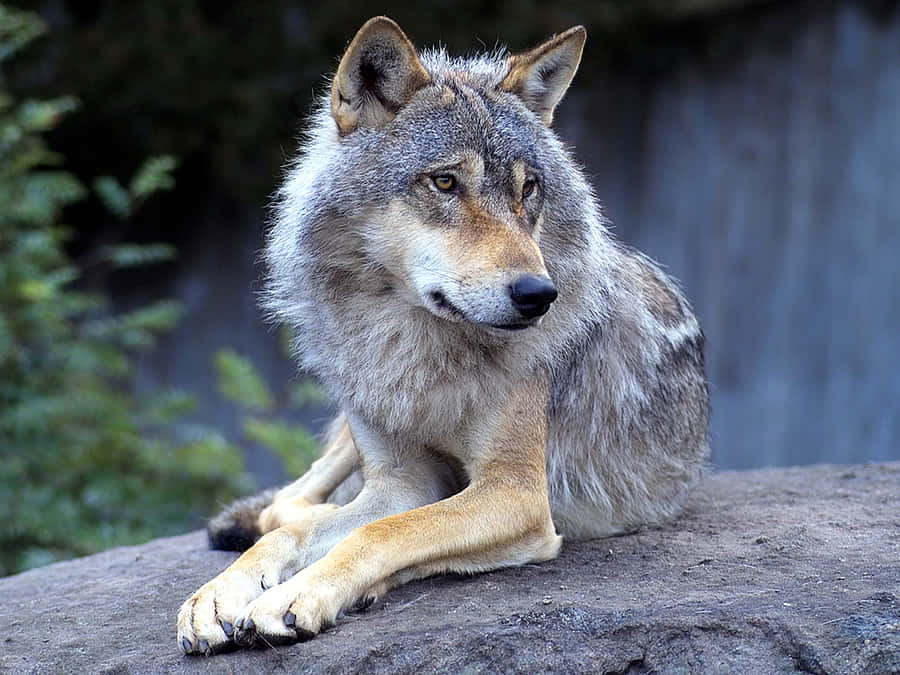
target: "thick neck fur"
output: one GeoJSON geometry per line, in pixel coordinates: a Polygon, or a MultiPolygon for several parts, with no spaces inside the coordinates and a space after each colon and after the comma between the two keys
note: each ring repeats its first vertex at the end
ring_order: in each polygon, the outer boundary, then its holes
{"type": "MultiPolygon", "coordinates": [[[[307,233],[313,241],[322,236],[333,243],[305,246],[310,251],[296,290],[308,298],[291,318],[298,332],[297,350],[304,367],[319,376],[336,399],[377,428],[391,434],[409,434],[430,445],[451,434],[473,414],[475,401],[503,400],[516,381],[548,366],[544,358],[552,353],[554,360],[575,347],[579,335],[587,331],[584,320],[601,320],[574,310],[580,305],[597,306],[583,296],[597,289],[585,287],[584,280],[573,276],[561,284],[561,295],[539,326],[510,334],[474,325],[447,321],[410,302],[400,280],[388,271],[359,256],[363,245],[353,233],[360,224],[332,219],[328,233],[307,233]]],[[[566,277],[565,266],[546,260],[551,273],[558,272],[555,278],[566,277]]]]}
{"type": "MultiPolygon", "coordinates": [[[[428,444],[452,432],[473,413],[473,401],[501,400],[517,380],[548,366],[546,354],[557,360],[576,348],[580,337],[605,319],[616,249],[609,238],[591,190],[553,132],[532,115],[530,128],[547,166],[573,168],[547,174],[544,214],[539,243],[549,273],[561,293],[539,325],[512,334],[440,318],[412,302],[402,280],[367,254],[371,223],[365,216],[384,205],[405,178],[394,172],[397,157],[373,159],[388,143],[379,134],[403,134],[403,129],[363,130],[341,138],[324,104],[316,117],[303,154],[291,171],[281,192],[266,252],[269,274],[267,305],[275,317],[296,329],[296,351],[303,367],[319,377],[336,400],[385,432],[409,434],[428,444]]],[[[464,70],[468,75],[457,87],[490,87],[503,78],[503,60],[484,56],[466,65],[433,51],[422,58],[439,87],[464,70]]]]}

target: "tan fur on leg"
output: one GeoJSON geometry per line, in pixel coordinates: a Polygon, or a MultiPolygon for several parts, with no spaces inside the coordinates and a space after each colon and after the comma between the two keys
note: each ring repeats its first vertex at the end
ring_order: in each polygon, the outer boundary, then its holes
{"type": "Polygon", "coordinates": [[[276,494],[272,504],[261,512],[257,521],[260,531],[265,533],[299,519],[307,517],[314,517],[312,513],[304,514],[304,510],[311,507],[322,507],[313,509],[317,513],[335,509],[335,505],[322,503],[349,475],[359,467],[359,455],[345,417],[341,415],[334,423],[336,430],[331,436],[332,440],[326,447],[321,457],[315,461],[306,474],[296,481],[282,489],[276,494]]]}
{"type": "Polygon", "coordinates": [[[485,418],[483,425],[493,430],[493,440],[472,457],[469,467],[473,482],[461,492],[439,502],[386,517],[352,531],[325,556],[280,585],[265,592],[250,604],[238,621],[238,640],[243,644],[253,644],[257,639],[287,641],[292,631],[302,638],[316,633],[362,597],[387,586],[394,575],[407,570],[415,577],[446,571],[473,572],[555,558],[562,543],[553,526],[547,494],[544,455],[546,389],[537,381],[521,385],[498,418],[485,418]]]}

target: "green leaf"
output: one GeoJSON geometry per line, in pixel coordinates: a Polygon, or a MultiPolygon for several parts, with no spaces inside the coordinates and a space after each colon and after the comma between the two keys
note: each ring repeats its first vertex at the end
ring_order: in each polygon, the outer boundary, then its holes
{"type": "Polygon", "coordinates": [[[177,301],[161,300],[128,313],[84,322],[82,335],[90,338],[116,340],[126,347],[137,349],[145,349],[153,345],[155,341],[154,334],[168,331],[176,325],[183,311],[181,304],[177,301]]]}
{"type": "Polygon", "coordinates": [[[142,200],[158,191],[172,189],[175,184],[174,178],[169,174],[177,167],[177,160],[168,154],[147,159],[135,175],[129,185],[129,191],[132,197],[137,200],[142,200]]]}
{"type": "MultiPolygon", "coordinates": [[[[101,252],[103,257],[118,267],[133,267],[154,264],[171,260],[176,257],[177,251],[172,245],[162,243],[140,245],[132,244],[111,245],[104,247],[101,252]]],[[[128,198],[126,192],[124,197],[128,198]]]]}
{"type": "Polygon", "coordinates": [[[131,198],[127,190],[113,176],[100,176],[94,180],[93,185],[94,190],[107,210],[120,219],[126,219],[131,213],[131,198]]]}
{"type": "Polygon", "coordinates": [[[145,422],[152,424],[173,424],[180,417],[193,411],[196,407],[196,398],[184,392],[176,390],[168,390],[154,394],[143,401],[142,412],[142,417],[145,422]]]}
{"type": "Polygon", "coordinates": [[[134,311],[121,315],[120,319],[127,327],[139,328],[156,332],[163,332],[174,328],[183,313],[183,307],[179,301],[171,300],[159,300],[134,311]]]}
{"type": "Polygon", "coordinates": [[[54,290],[54,285],[44,280],[38,279],[29,279],[20,283],[18,286],[19,295],[23,298],[32,302],[45,300],[53,296],[54,290]]]}
{"type": "MultiPolygon", "coordinates": [[[[9,157],[0,157],[0,179],[7,179],[19,176],[38,166],[58,166],[62,161],[62,156],[38,145],[33,145],[29,147],[17,147],[15,153],[9,157]]],[[[11,129],[0,128],[0,144],[6,143],[10,145],[18,143],[17,135],[24,137],[19,128],[15,127],[11,129]]],[[[12,194],[11,187],[18,193],[21,186],[14,183],[3,185],[7,193],[12,194]]]]}
{"type": "Polygon", "coordinates": [[[62,97],[57,99],[47,100],[26,100],[20,104],[17,111],[18,123],[25,131],[45,131],[56,127],[66,114],[78,108],[78,101],[73,97],[62,97]]]}
{"type": "Polygon", "coordinates": [[[0,63],[6,60],[46,30],[45,25],[36,14],[15,10],[0,4],[0,63]]]}
{"type": "Polygon", "coordinates": [[[50,225],[56,220],[62,207],[82,199],[85,195],[85,190],[79,181],[72,175],[61,171],[32,171],[17,181],[16,189],[4,207],[4,212],[0,215],[0,219],[8,219],[13,221],[43,225],[50,225]]]}
{"type": "Polygon", "coordinates": [[[251,439],[265,446],[281,459],[285,470],[290,475],[301,475],[307,470],[318,454],[319,450],[319,445],[313,436],[300,426],[292,425],[282,422],[273,422],[255,418],[249,418],[244,421],[243,428],[246,435],[251,439]]]}
{"type": "Polygon", "coordinates": [[[252,363],[232,350],[225,349],[217,352],[214,358],[215,365],[219,378],[219,391],[227,398],[245,407],[254,412],[268,412],[274,407],[274,400],[266,385],[252,363]]]}
{"type": "Polygon", "coordinates": [[[304,378],[298,382],[292,384],[290,388],[290,399],[292,404],[297,408],[312,405],[322,405],[327,404],[329,399],[327,395],[320,385],[313,380],[308,378],[304,378]]]}
{"type": "Polygon", "coordinates": [[[177,453],[179,460],[187,471],[200,476],[208,476],[215,473],[238,474],[244,472],[244,464],[243,455],[237,447],[229,443],[221,434],[206,427],[194,427],[194,438],[178,448],[177,453]]]}

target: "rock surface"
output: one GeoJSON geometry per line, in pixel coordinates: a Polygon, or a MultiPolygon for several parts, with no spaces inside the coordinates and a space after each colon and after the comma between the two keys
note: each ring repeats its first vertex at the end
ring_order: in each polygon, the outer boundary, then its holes
{"type": "Polygon", "coordinates": [[[313,672],[408,672],[777,673],[900,673],[900,462],[850,467],[823,466],[711,474],[694,494],[684,515],[672,524],[626,536],[566,545],[557,561],[470,577],[437,577],[394,590],[365,613],[345,616],[332,628],[310,642],[273,649],[238,651],[209,658],[184,656],[175,641],[175,614],[183,599],[234,559],[234,554],[207,550],[204,534],[199,532],[56,564],[0,580],[0,672],[230,673],[313,672]]]}

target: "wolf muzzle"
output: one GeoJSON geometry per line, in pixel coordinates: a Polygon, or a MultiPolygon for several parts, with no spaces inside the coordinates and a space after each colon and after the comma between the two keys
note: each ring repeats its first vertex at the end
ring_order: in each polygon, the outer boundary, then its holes
{"type": "Polygon", "coordinates": [[[548,277],[532,275],[523,275],[509,285],[509,294],[514,307],[524,318],[529,320],[534,319],[546,313],[553,301],[557,298],[558,294],[556,287],[548,277]]]}

